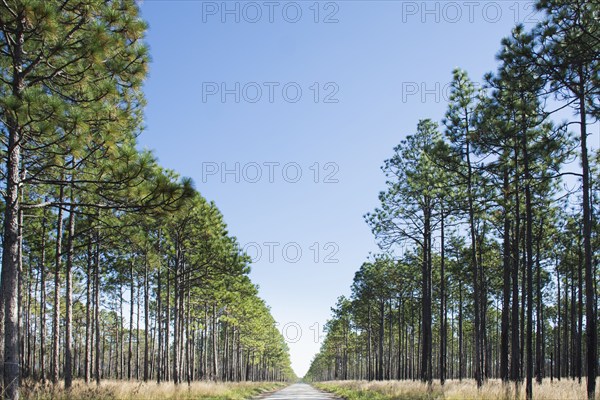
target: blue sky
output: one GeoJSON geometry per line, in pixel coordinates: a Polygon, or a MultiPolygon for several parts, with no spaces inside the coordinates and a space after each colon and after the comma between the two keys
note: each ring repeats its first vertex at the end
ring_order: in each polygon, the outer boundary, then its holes
{"type": "Polygon", "coordinates": [[[294,370],[302,377],[320,346],[314,330],[322,328],[338,295],[348,295],[354,272],[377,246],[362,216],[377,205],[377,193],[385,187],[380,165],[404,136],[414,131],[419,118],[443,119],[446,106],[444,87],[449,83],[453,67],[465,68],[475,82],[496,66],[495,57],[501,40],[516,22],[530,22],[531,1],[336,1],[257,2],[145,1],[141,3],[142,14],[150,26],[147,39],[153,58],[146,86],[146,130],[140,138],[140,146],[154,150],[162,165],[194,179],[197,188],[208,200],[214,200],[224,215],[231,232],[255,259],[251,276],[288,339],[294,370]]]}

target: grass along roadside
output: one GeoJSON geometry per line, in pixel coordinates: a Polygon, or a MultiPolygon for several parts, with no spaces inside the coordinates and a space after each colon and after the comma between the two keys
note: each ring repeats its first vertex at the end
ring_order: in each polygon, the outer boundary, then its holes
{"type": "MultiPolygon", "coordinates": [[[[515,400],[525,399],[524,385],[520,386],[519,393],[515,393],[515,385],[504,386],[500,380],[489,380],[479,392],[474,380],[448,380],[443,388],[438,382],[434,382],[429,392],[426,384],[416,381],[384,381],[378,382],[356,381],[335,381],[314,383],[313,386],[321,390],[332,393],[347,400],[415,400],[428,399],[461,400],[465,399],[484,400],[494,400],[498,399],[515,400]]],[[[534,384],[533,391],[533,400],[553,400],[560,399],[577,400],[586,398],[585,377],[580,385],[576,380],[563,379],[552,382],[547,378],[542,385],[534,384]]],[[[596,394],[596,399],[600,399],[600,393],[596,394]]]]}
{"type": "Polygon", "coordinates": [[[263,393],[281,389],[289,384],[278,382],[251,382],[229,383],[201,382],[183,383],[177,386],[170,382],[162,383],[158,385],[154,382],[147,383],[132,381],[106,380],[98,387],[93,382],[86,386],[82,380],[74,381],[73,387],[69,393],[65,392],[62,384],[54,387],[50,384],[35,384],[24,380],[21,398],[26,400],[77,399],[148,400],[172,400],[195,399],[228,400],[239,400],[248,399],[263,393]]]}

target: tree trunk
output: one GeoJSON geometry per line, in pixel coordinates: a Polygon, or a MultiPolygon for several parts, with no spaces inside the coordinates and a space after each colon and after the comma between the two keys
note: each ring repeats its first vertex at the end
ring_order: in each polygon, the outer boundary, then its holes
{"type": "Polygon", "coordinates": [[[127,379],[130,380],[132,379],[132,369],[133,347],[133,330],[134,306],[134,302],[135,288],[134,281],[133,260],[130,263],[130,301],[129,336],[128,344],[127,379]]]}
{"type": "Polygon", "coordinates": [[[170,344],[169,342],[170,334],[170,281],[171,283],[170,274],[170,268],[167,268],[167,284],[166,288],[165,325],[165,335],[164,342],[165,340],[164,359],[164,379],[168,381],[169,380],[170,356],[169,348],[170,344]]]}
{"type": "Polygon", "coordinates": [[[504,171],[503,184],[504,212],[503,252],[503,297],[501,323],[500,375],[503,382],[507,382],[509,378],[509,371],[508,367],[509,355],[509,326],[510,304],[510,280],[511,276],[510,233],[511,225],[509,217],[509,205],[510,191],[508,170],[506,167],[504,171]]]}
{"type": "MultiPolygon", "coordinates": [[[[136,379],[139,380],[140,378],[140,352],[139,348],[140,340],[140,305],[141,299],[137,298],[136,299],[137,310],[136,313],[136,379]]],[[[138,288],[138,295],[141,290],[141,288],[138,288]]]]}
{"type": "Polygon", "coordinates": [[[383,380],[383,375],[384,353],[384,344],[385,322],[385,302],[382,298],[379,305],[380,311],[379,337],[378,346],[378,353],[377,376],[377,380],[383,380]]]}
{"type": "Polygon", "coordinates": [[[464,354],[463,331],[463,310],[462,287],[462,281],[459,280],[459,326],[458,330],[459,338],[459,381],[462,381],[464,374],[464,354]]]}
{"type": "Polygon", "coordinates": [[[543,315],[542,308],[543,307],[542,294],[541,269],[540,260],[541,255],[540,250],[543,228],[543,217],[540,221],[540,225],[537,237],[536,250],[536,292],[537,290],[536,299],[536,375],[536,382],[541,385],[543,378],[543,365],[544,363],[542,351],[544,345],[543,340],[543,332],[542,319],[543,315]]]}
{"type": "Polygon", "coordinates": [[[586,345],[587,355],[586,359],[587,371],[587,389],[588,399],[593,400],[595,397],[595,391],[597,371],[597,326],[595,304],[594,272],[592,262],[592,249],[591,245],[592,231],[592,222],[590,197],[589,166],[587,144],[587,118],[586,113],[585,82],[583,70],[583,66],[579,65],[580,87],[579,103],[580,121],[580,130],[582,177],[583,226],[584,254],[585,278],[586,302],[586,345]]]}
{"type": "Polygon", "coordinates": [[[440,271],[440,384],[444,385],[446,379],[447,359],[447,323],[446,296],[445,259],[445,231],[444,227],[445,219],[443,206],[441,212],[440,231],[441,235],[440,242],[440,256],[441,260],[440,271]]]}
{"type": "Polygon", "coordinates": [[[369,304],[368,309],[368,317],[367,340],[367,376],[369,381],[373,380],[372,358],[372,337],[371,314],[371,309],[369,304]]]}
{"type": "MultiPolygon", "coordinates": [[[[162,335],[163,331],[162,322],[162,293],[161,270],[161,263],[160,260],[158,264],[157,279],[157,321],[158,338],[157,365],[157,384],[160,384],[162,376],[163,356],[162,345],[163,347],[163,339],[162,335]]],[[[159,232],[159,247],[160,245],[160,230],[159,232]]],[[[159,255],[161,254],[160,247],[159,249],[159,255]]]]}
{"type": "Polygon", "coordinates": [[[426,205],[424,211],[424,222],[422,274],[422,308],[421,325],[422,329],[421,364],[421,381],[431,384],[432,378],[431,370],[432,358],[432,325],[431,272],[431,216],[430,199],[425,199],[426,205]]]}
{"type": "Polygon", "coordinates": [[[521,378],[520,372],[521,370],[520,335],[519,328],[519,284],[518,277],[520,262],[520,253],[519,248],[521,227],[520,226],[520,201],[519,194],[520,190],[519,183],[519,152],[517,143],[515,140],[514,152],[515,184],[514,182],[515,200],[515,227],[513,231],[513,248],[512,271],[512,287],[511,332],[511,378],[515,383],[516,388],[517,388],[521,378]]]}
{"type": "MultiPolygon", "coordinates": [[[[86,281],[86,295],[85,340],[84,372],[84,380],[86,384],[89,384],[91,377],[91,333],[92,335],[91,326],[91,309],[93,300],[91,295],[92,267],[93,263],[92,250],[92,238],[90,234],[88,238],[87,249],[87,258],[86,281]]],[[[91,222],[90,224],[90,230],[91,228],[91,222]]]]}
{"type": "Polygon", "coordinates": [[[555,328],[557,345],[556,346],[556,377],[560,382],[562,369],[561,368],[561,331],[561,291],[560,276],[557,263],[556,267],[557,295],[557,307],[556,326],[555,328]]]}
{"type": "MultiPolygon", "coordinates": [[[[62,264],[62,247],[63,225],[63,211],[62,206],[59,205],[57,219],[57,229],[54,280],[54,299],[53,322],[53,331],[52,335],[53,347],[53,355],[51,379],[53,384],[57,384],[59,380],[59,350],[60,310],[60,276],[62,264]]],[[[64,189],[61,184],[59,191],[59,202],[62,203],[63,199],[64,189]]]]}
{"type": "Polygon", "coordinates": [[[149,378],[148,374],[149,370],[149,326],[150,326],[149,319],[149,286],[148,263],[148,259],[145,260],[144,281],[144,329],[144,359],[143,378],[144,382],[147,382],[149,378]]]}
{"type": "Polygon", "coordinates": [[[581,241],[581,237],[578,243],[578,248],[577,291],[578,295],[577,310],[577,327],[576,350],[577,356],[575,360],[576,362],[576,375],[578,379],[578,383],[581,384],[582,377],[583,357],[582,341],[583,337],[583,265],[583,259],[581,241]]]}
{"type": "MultiPolygon", "coordinates": [[[[9,112],[5,117],[8,136],[7,140],[5,181],[5,199],[3,249],[1,281],[3,308],[2,320],[4,329],[4,352],[3,359],[4,395],[6,399],[19,399],[19,381],[20,377],[18,340],[19,336],[18,315],[18,283],[19,247],[20,177],[22,128],[19,124],[17,116],[9,112]]],[[[21,16],[17,23],[17,28],[13,35],[14,41],[12,48],[12,95],[21,103],[24,86],[22,66],[25,17],[21,16]]]]}
{"type": "MultiPolygon", "coordinates": [[[[70,390],[72,383],[73,359],[72,350],[72,324],[73,322],[72,274],[74,251],[75,219],[74,198],[73,188],[71,185],[70,192],[70,198],[71,204],[69,212],[67,248],[67,256],[65,276],[66,280],[66,297],[65,301],[66,305],[65,338],[65,350],[64,369],[65,389],[70,390]]],[[[73,176],[71,176],[71,182],[73,182],[73,176]]]]}
{"type": "Polygon", "coordinates": [[[45,347],[46,335],[46,271],[45,267],[46,259],[46,225],[47,221],[46,216],[46,208],[43,212],[42,223],[41,250],[40,259],[40,302],[39,306],[40,322],[40,353],[39,357],[40,363],[40,377],[43,384],[46,380],[46,366],[45,362],[46,358],[45,353],[46,345],[45,347]]]}
{"type": "Polygon", "coordinates": [[[533,372],[533,301],[532,297],[533,293],[533,230],[533,217],[531,187],[531,177],[529,167],[527,129],[526,127],[521,132],[522,138],[524,173],[525,185],[526,229],[526,271],[527,289],[526,293],[527,301],[526,313],[527,311],[526,330],[526,355],[527,359],[526,370],[526,396],[527,400],[533,399],[533,388],[532,384],[533,372]]]}
{"type": "Polygon", "coordinates": [[[99,228],[97,228],[96,235],[95,263],[94,274],[94,313],[95,339],[95,378],[97,386],[100,386],[101,378],[101,360],[102,356],[101,349],[100,322],[99,314],[100,302],[100,282],[99,278],[100,272],[100,235],[99,228]]]}
{"type": "MultiPolygon", "coordinates": [[[[174,300],[173,315],[174,319],[173,336],[173,351],[172,370],[173,380],[176,385],[179,383],[178,364],[179,342],[179,274],[180,274],[179,267],[179,261],[180,260],[176,259],[175,264],[175,270],[173,279],[174,281],[174,300]]],[[[177,259],[179,256],[179,247],[177,253],[177,259]]]]}
{"type": "Polygon", "coordinates": [[[216,380],[218,375],[218,356],[217,333],[217,320],[216,305],[217,304],[213,303],[212,324],[212,371],[213,379],[216,380]]]}
{"type": "Polygon", "coordinates": [[[471,261],[473,273],[474,305],[475,357],[475,380],[479,389],[482,385],[483,381],[482,376],[481,364],[482,360],[482,345],[481,308],[480,299],[481,299],[479,283],[482,278],[479,275],[479,266],[477,254],[477,247],[474,204],[473,183],[473,177],[472,166],[470,160],[470,139],[469,141],[470,132],[467,126],[466,139],[466,151],[467,177],[467,186],[468,208],[470,232],[471,244],[471,261]]]}

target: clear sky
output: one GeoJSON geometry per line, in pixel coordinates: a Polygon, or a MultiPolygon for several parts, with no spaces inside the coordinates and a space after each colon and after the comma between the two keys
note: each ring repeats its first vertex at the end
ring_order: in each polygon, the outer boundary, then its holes
{"type": "Polygon", "coordinates": [[[443,119],[446,106],[446,89],[454,66],[466,69],[474,81],[480,81],[484,73],[496,69],[495,57],[501,40],[516,22],[533,22],[532,1],[295,1],[145,1],[141,5],[143,16],[151,26],[147,38],[153,58],[145,90],[148,101],[146,112],[147,129],[140,138],[141,146],[154,150],[162,165],[194,179],[197,188],[208,200],[214,200],[224,215],[231,232],[255,259],[251,275],[288,339],[294,370],[302,377],[320,346],[314,332],[323,326],[339,294],[348,295],[355,270],[377,246],[362,216],[377,205],[377,193],[384,188],[384,177],[379,168],[405,134],[413,132],[420,118],[443,119]]]}

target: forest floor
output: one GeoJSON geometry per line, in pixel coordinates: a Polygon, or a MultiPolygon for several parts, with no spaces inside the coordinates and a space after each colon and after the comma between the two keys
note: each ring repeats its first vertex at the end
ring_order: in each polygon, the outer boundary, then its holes
{"type": "MultiPolygon", "coordinates": [[[[384,381],[378,382],[356,381],[335,381],[315,383],[316,388],[329,392],[348,400],[423,400],[428,399],[461,400],[466,399],[489,400],[503,399],[510,400],[518,400],[525,399],[525,386],[521,384],[516,394],[514,385],[504,386],[500,380],[490,380],[478,391],[474,380],[450,380],[442,387],[437,381],[428,392],[427,385],[417,381],[384,381]]],[[[581,384],[569,379],[555,380],[551,382],[547,378],[542,385],[534,383],[533,400],[554,400],[561,399],[578,400],[586,398],[585,378],[581,384]]],[[[600,394],[597,389],[596,399],[600,399],[600,394]]]]}
{"type": "Polygon", "coordinates": [[[200,399],[223,400],[237,400],[248,399],[263,393],[281,389],[289,384],[277,382],[252,382],[230,383],[194,382],[189,385],[185,383],[175,386],[172,382],[162,383],[158,385],[154,382],[145,383],[136,381],[126,381],[110,380],[102,381],[98,388],[94,382],[88,385],[79,380],[74,382],[73,387],[70,392],[66,392],[62,384],[54,387],[50,384],[44,384],[29,382],[23,382],[21,398],[26,400],[75,399],[85,399],[90,400],[101,399],[124,400],[167,400],[200,399]]]}

